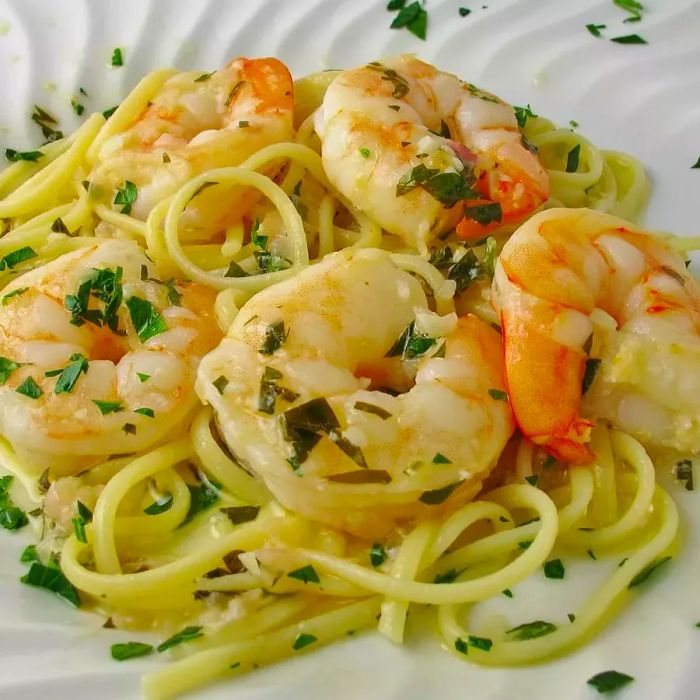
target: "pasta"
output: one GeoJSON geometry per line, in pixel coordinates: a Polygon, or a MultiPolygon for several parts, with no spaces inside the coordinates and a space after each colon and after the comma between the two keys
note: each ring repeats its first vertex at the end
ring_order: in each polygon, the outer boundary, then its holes
{"type": "MultiPolygon", "coordinates": [[[[586,641],[673,546],[680,520],[671,495],[656,483],[654,464],[640,440],[602,420],[592,430],[593,465],[557,462],[540,447],[544,443],[517,433],[504,449],[497,467],[450,508],[440,507],[375,538],[283,508],[267,482],[231,453],[216,403],[191,410],[175,431],[134,454],[104,454],[71,467],[69,456],[57,461],[63,471],[42,474],[30,450],[0,437],[0,464],[18,481],[37,510],[30,520],[49,525],[29,564],[35,572],[59,565],[66,584],[62,595],[108,617],[114,626],[132,630],[155,629],[163,636],[183,628],[157,649],[177,646],[174,662],[144,676],[142,694],[151,700],[165,699],[374,627],[393,642],[401,643],[410,606],[433,605],[441,639],[457,656],[481,665],[505,666],[551,659],[586,641]],[[572,621],[528,621],[489,637],[469,623],[472,608],[527,579],[565,549],[568,556],[624,556],[624,562],[575,612],[572,621]],[[64,523],[53,499],[82,507],[64,523]],[[67,494],[57,493],[61,475],[67,494]]],[[[9,309],[12,295],[22,295],[22,273],[109,238],[135,240],[165,278],[188,279],[217,293],[211,312],[223,332],[242,326],[247,302],[320,266],[336,251],[382,250],[398,271],[419,280],[430,312],[442,317],[473,314],[489,324],[501,324],[489,295],[495,257],[523,220],[504,215],[478,241],[454,220],[441,235],[415,238],[390,230],[345,194],[328,175],[318,117],[324,96],[341,72],[329,71],[300,78],[294,85],[293,136],[263,146],[234,162],[190,173],[139,217],[127,183],[110,197],[90,179],[111,141],[134,126],[172,79],[207,85],[207,76],[159,71],[146,76],[106,121],[100,114],[89,117],[75,134],[41,147],[39,162],[17,161],[0,174],[0,214],[6,226],[0,242],[0,297],[9,309]],[[199,210],[237,198],[233,215],[206,236],[196,219],[199,210]],[[469,282],[446,270],[465,257],[473,259],[469,282]]],[[[628,154],[601,150],[577,133],[530,114],[520,126],[529,148],[536,150],[550,183],[550,193],[527,216],[559,207],[585,207],[633,221],[641,217],[649,187],[643,166],[628,154]]],[[[398,94],[402,72],[373,64],[398,94]]],[[[293,402],[294,390],[273,386],[272,400],[293,402]]],[[[9,377],[24,361],[7,357],[9,377]]],[[[496,404],[506,396],[503,390],[491,388],[496,404]]],[[[156,279],[165,291],[180,288],[156,279]]],[[[455,466],[439,453],[444,469],[455,466]]],[[[681,251],[686,241],[668,240],[681,251]]],[[[397,485],[390,498],[403,498],[397,485]]]]}

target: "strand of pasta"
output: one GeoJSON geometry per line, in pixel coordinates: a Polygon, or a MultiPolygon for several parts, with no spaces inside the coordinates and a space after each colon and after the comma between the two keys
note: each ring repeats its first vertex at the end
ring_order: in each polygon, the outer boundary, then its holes
{"type": "MultiPolygon", "coordinates": [[[[572,623],[543,636],[522,641],[495,641],[488,652],[475,648],[469,647],[469,659],[479,664],[490,665],[509,665],[535,662],[558,655],[569,648],[584,641],[594,629],[605,621],[605,614],[618,598],[625,593],[634,577],[668,548],[676,536],[679,521],[677,509],[670,496],[661,487],[657,487],[653,506],[659,513],[660,527],[652,539],[637,549],[588,599],[577,613],[572,623]]],[[[441,606],[438,613],[440,631],[450,648],[454,649],[456,640],[467,640],[470,634],[456,621],[456,606],[441,606]]]]}
{"type": "Polygon", "coordinates": [[[47,205],[70,180],[84,158],[87,150],[105,121],[102,115],[97,113],[90,116],[77,131],[69,148],[55,160],[24,183],[7,197],[0,202],[0,218],[10,218],[38,210],[47,205]]]}
{"type": "Polygon", "coordinates": [[[273,283],[287,278],[295,274],[299,268],[308,265],[309,260],[306,236],[302,220],[290,199],[271,179],[256,172],[239,167],[232,167],[209,171],[188,181],[174,196],[166,216],[164,229],[166,246],[171,257],[181,270],[191,278],[219,290],[229,287],[237,288],[253,293],[273,283]],[[227,277],[205,271],[191,262],[185,253],[179,239],[179,218],[190,200],[201,186],[211,182],[221,184],[250,186],[262,192],[272,203],[280,214],[291,246],[290,255],[293,265],[288,269],[241,278],[227,277]]]}
{"type": "Polygon", "coordinates": [[[415,255],[399,254],[392,254],[391,258],[400,268],[420,275],[432,288],[434,295],[437,313],[442,315],[454,312],[454,296],[456,289],[456,283],[452,280],[446,280],[437,268],[432,265],[427,261],[415,255]]]}
{"type": "MultiPolygon", "coordinates": [[[[252,639],[233,643],[197,653],[169,665],[158,671],[146,675],[143,679],[141,689],[146,700],[163,700],[211,682],[225,675],[232,675],[246,671],[253,667],[269,663],[302,652],[301,648],[294,650],[295,642],[303,635],[312,639],[311,649],[346,636],[349,631],[356,631],[373,626],[381,601],[377,598],[370,598],[312,617],[278,630],[259,635],[252,639]]],[[[308,645],[302,649],[310,649],[308,645]]]]}
{"type": "Polygon", "coordinates": [[[38,172],[51,163],[68,149],[72,142],[74,134],[44,145],[37,149],[42,155],[36,162],[24,161],[15,162],[0,172],[0,198],[6,197],[14,190],[38,172]]]}

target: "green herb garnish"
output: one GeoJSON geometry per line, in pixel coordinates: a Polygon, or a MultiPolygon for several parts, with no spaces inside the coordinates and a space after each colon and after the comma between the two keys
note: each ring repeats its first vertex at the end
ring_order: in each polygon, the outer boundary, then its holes
{"type": "Polygon", "coordinates": [[[384,546],[379,543],[374,543],[371,548],[369,554],[370,562],[373,567],[376,568],[382,565],[387,559],[388,555],[384,546]]]}
{"type": "Polygon", "coordinates": [[[389,28],[397,29],[405,27],[412,33],[420,39],[425,40],[427,32],[427,13],[420,3],[416,1],[406,6],[402,6],[389,28]]]}
{"type": "Polygon", "coordinates": [[[9,253],[1,258],[0,259],[0,271],[7,269],[5,268],[11,269],[23,262],[30,259],[37,257],[37,253],[30,247],[26,246],[9,253]]]}
{"type": "Polygon", "coordinates": [[[111,58],[111,65],[115,67],[119,67],[123,66],[123,53],[121,48],[114,48],[111,58]]]}
{"type": "Polygon", "coordinates": [[[161,315],[149,301],[136,296],[132,296],[126,301],[126,305],[129,311],[132,324],[138,335],[139,339],[143,342],[167,330],[168,326],[161,315]]]}
{"type": "Polygon", "coordinates": [[[70,363],[61,371],[54,390],[54,393],[58,394],[71,392],[74,388],[81,373],[87,373],[88,369],[88,361],[82,354],[76,353],[70,356],[70,363]]]}
{"type": "Polygon", "coordinates": [[[687,459],[686,460],[682,460],[676,464],[675,471],[675,476],[678,481],[685,482],[685,486],[686,490],[690,491],[694,490],[693,471],[693,462],[687,459]]]}
{"type": "Polygon", "coordinates": [[[580,144],[576,144],[569,152],[567,156],[566,171],[568,173],[572,173],[576,172],[579,166],[580,144]]]}
{"type": "Polygon", "coordinates": [[[148,515],[157,515],[167,511],[172,507],[173,501],[173,496],[170,494],[166,494],[145,508],[143,512],[148,515]]]}
{"type": "Polygon", "coordinates": [[[44,392],[43,391],[32,377],[29,376],[17,387],[16,392],[35,400],[42,396],[44,392]]]}
{"type": "Polygon", "coordinates": [[[14,479],[13,475],[7,475],[0,478],[0,526],[7,530],[16,530],[22,527],[28,523],[27,517],[23,510],[16,506],[12,500],[8,492],[10,486],[14,479]]]}
{"type": "Polygon", "coordinates": [[[232,507],[228,507],[220,508],[220,511],[225,514],[233,525],[239,525],[246,522],[252,521],[256,519],[260,510],[260,506],[236,506],[232,507]]]}
{"type": "Polygon", "coordinates": [[[475,182],[473,171],[469,168],[465,167],[461,173],[453,172],[442,172],[438,169],[430,169],[423,162],[401,177],[397,184],[396,195],[402,196],[420,187],[446,207],[450,208],[460,201],[476,196],[471,187],[475,182]]]}
{"type": "Polygon", "coordinates": [[[2,305],[6,306],[11,298],[22,295],[29,290],[29,287],[24,287],[13,290],[2,296],[2,305]]]}
{"type": "Polygon", "coordinates": [[[465,7],[460,7],[458,11],[460,17],[464,17],[468,16],[471,12],[471,10],[465,7]]]}
{"type": "Polygon", "coordinates": [[[120,412],[124,410],[124,406],[122,401],[111,401],[91,400],[97,406],[100,411],[101,415],[107,415],[111,413],[115,413],[120,412]]]}
{"type": "Polygon", "coordinates": [[[138,191],[136,186],[133,182],[126,180],[123,187],[117,190],[113,202],[116,205],[121,205],[120,213],[128,215],[131,213],[132,205],[138,198],[138,191]]]}
{"type": "Polygon", "coordinates": [[[600,367],[602,360],[597,358],[587,358],[585,365],[585,369],[582,381],[582,394],[587,393],[591,386],[600,367]]]}
{"type": "Polygon", "coordinates": [[[187,485],[190,492],[190,507],[182,525],[189,523],[197,514],[213,506],[219,499],[219,492],[211,482],[205,480],[200,484],[196,486],[187,485]]]}
{"type": "Polygon", "coordinates": [[[415,329],[415,322],[411,322],[404,330],[397,340],[387,353],[386,357],[391,357],[400,356],[402,360],[410,360],[421,356],[431,348],[436,343],[436,339],[417,332],[415,329]]]}
{"type": "Polygon", "coordinates": [[[58,120],[45,110],[37,105],[34,105],[31,118],[40,128],[47,143],[56,141],[63,138],[63,133],[53,127],[58,124],[58,120]]]}
{"type": "Polygon", "coordinates": [[[601,30],[606,28],[606,25],[602,24],[586,24],[586,28],[593,36],[597,38],[601,38],[601,30]]]}
{"type": "Polygon", "coordinates": [[[428,505],[438,505],[447,500],[454,491],[461,483],[460,481],[448,485],[442,488],[423,492],[419,498],[420,501],[428,505]]]}
{"type": "Polygon", "coordinates": [[[376,405],[361,401],[357,401],[353,407],[356,410],[368,413],[375,415],[379,417],[383,420],[387,419],[393,415],[390,412],[376,405]]]}
{"type": "Polygon", "coordinates": [[[111,646],[111,657],[117,661],[122,661],[138,657],[146,656],[152,654],[154,650],[153,646],[149,644],[138,642],[128,642],[126,643],[119,643],[111,646]]]}
{"type": "Polygon", "coordinates": [[[508,394],[504,391],[496,389],[490,388],[488,391],[489,395],[495,400],[504,401],[508,402],[508,394]]]}
{"type": "Polygon", "coordinates": [[[265,337],[259,348],[259,352],[264,355],[271,355],[280,348],[288,336],[289,331],[285,330],[284,321],[280,321],[273,324],[268,325],[265,331],[265,337]]]}
{"type": "Polygon", "coordinates": [[[565,575],[565,568],[563,564],[560,559],[556,559],[545,562],[544,567],[543,566],[545,577],[552,579],[563,579],[565,575]]]}
{"type": "Polygon", "coordinates": [[[539,116],[533,112],[529,103],[526,107],[516,106],[513,107],[518,125],[521,129],[525,127],[528,119],[533,118],[539,116]]]}
{"type": "Polygon", "coordinates": [[[552,633],[558,628],[552,623],[540,620],[537,620],[532,622],[519,625],[507,631],[507,633],[512,635],[514,639],[522,641],[530,639],[534,639],[552,633]]]}
{"type": "Polygon", "coordinates": [[[40,150],[26,151],[17,151],[13,149],[7,148],[5,154],[8,161],[15,162],[23,161],[36,163],[44,154],[40,150]]]}
{"type": "Polygon", "coordinates": [[[320,579],[316,571],[311,564],[305,566],[288,573],[287,577],[301,581],[306,584],[310,582],[318,584],[320,583],[320,579]]]}
{"type": "Polygon", "coordinates": [[[300,633],[295,639],[292,646],[293,650],[298,650],[311,644],[317,641],[318,639],[315,635],[311,634],[304,633],[300,633]]]}
{"type": "Polygon", "coordinates": [[[57,565],[46,566],[37,561],[33,561],[29,570],[19,581],[28,585],[45,589],[55,593],[76,607],[80,607],[81,601],[77,591],[64,575],[57,565]]]}
{"type": "Polygon", "coordinates": [[[229,382],[229,381],[225,376],[221,375],[212,383],[217,390],[220,395],[223,395],[225,389],[229,382]]]}
{"type": "Polygon", "coordinates": [[[146,407],[140,407],[142,408],[137,408],[134,412],[151,418],[155,418],[155,413],[153,409],[146,407]]]}
{"type": "Polygon", "coordinates": [[[611,38],[611,41],[616,43],[623,44],[646,44],[648,43],[644,38],[637,34],[630,34],[632,35],[627,35],[611,38]]]}
{"type": "Polygon", "coordinates": [[[496,202],[489,203],[464,207],[464,217],[475,221],[483,226],[496,222],[502,221],[502,208],[500,203],[496,202]]]}
{"type": "Polygon", "coordinates": [[[627,587],[630,589],[639,585],[645,582],[661,567],[671,560],[671,556],[666,556],[652,563],[640,571],[632,580],[627,587]]]}
{"type": "Polygon", "coordinates": [[[188,642],[203,636],[202,627],[200,626],[188,626],[170,637],[156,647],[157,652],[161,653],[172,648],[182,643],[188,642]]]}
{"type": "Polygon", "coordinates": [[[626,674],[612,670],[599,673],[588,679],[587,684],[593,686],[599,693],[603,694],[613,692],[632,682],[634,678],[626,674]]]}

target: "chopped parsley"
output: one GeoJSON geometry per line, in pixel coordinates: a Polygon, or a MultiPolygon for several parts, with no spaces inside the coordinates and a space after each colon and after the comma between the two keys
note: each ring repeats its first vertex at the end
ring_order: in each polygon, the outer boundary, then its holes
{"type": "Polygon", "coordinates": [[[567,155],[567,161],[565,169],[567,173],[572,173],[576,172],[579,166],[580,144],[578,144],[572,148],[567,155]]]}
{"type": "Polygon", "coordinates": [[[138,198],[138,191],[136,186],[133,182],[126,180],[123,187],[117,190],[113,202],[116,205],[121,205],[120,213],[128,215],[131,213],[132,205],[138,198]]]}
{"type": "Polygon", "coordinates": [[[265,331],[265,337],[259,348],[259,352],[264,355],[271,355],[280,348],[288,336],[289,331],[285,330],[284,321],[280,321],[273,324],[268,325],[265,331]]]}
{"type": "Polygon", "coordinates": [[[187,626],[182,630],[173,635],[157,646],[157,652],[161,653],[172,648],[182,643],[188,642],[203,636],[202,627],[200,626],[187,626]]]}
{"type": "Polygon", "coordinates": [[[111,401],[91,400],[97,406],[99,410],[102,415],[107,415],[111,413],[115,413],[120,412],[124,410],[124,406],[122,401],[111,401]]]}
{"type": "Polygon", "coordinates": [[[25,261],[37,257],[37,253],[30,247],[26,246],[9,253],[1,258],[0,259],[0,271],[7,269],[5,268],[11,269],[25,261]]]}
{"type": "Polygon", "coordinates": [[[565,568],[561,560],[557,558],[546,562],[543,568],[545,577],[552,579],[563,579],[565,575],[565,568]]]}
{"type": "Polygon", "coordinates": [[[165,494],[163,497],[159,498],[143,510],[144,513],[148,515],[157,515],[167,511],[172,507],[173,501],[173,496],[170,494],[165,494]]]}
{"type": "Polygon", "coordinates": [[[452,568],[444,572],[438,573],[435,577],[433,582],[436,584],[446,584],[454,582],[459,574],[459,573],[456,569],[452,568]]]}
{"type": "Polygon", "coordinates": [[[398,13],[392,22],[390,28],[397,29],[405,27],[413,34],[420,39],[425,40],[427,32],[427,13],[420,3],[416,1],[406,6],[402,5],[398,13]]]}
{"type": "Polygon", "coordinates": [[[61,131],[54,128],[54,125],[58,125],[58,120],[45,110],[37,105],[34,105],[31,118],[40,129],[47,143],[53,142],[57,140],[62,139],[64,135],[61,131]]]}
{"type": "Polygon", "coordinates": [[[597,358],[587,358],[585,365],[585,369],[582,381],[582,394],[587,393],[591,386],[600,367],[602,360],[597,358]]]}
{"type": "Polygon", "coordinates": [[[231,507],[220,508],[220,510],[229,520],[234,525],[239,525],[256,519],[260,510],[260,506],[235,506],[231,507]]]}
{"type": "Polygon", "coordinates": [[[5,154],[8,161],[13,162],[26,161],[36,163],[44,154],[40,151],[37,150],[20,152],[13,149],[7,148],[5,154]]]}
{"type": "Polygon", "coordinates": [[[19,561],[22,563],[30,563],[35,561],[39,561],[36,545],[30,544],[21,553],[19,561]]]}
{"type": "Polygon", "coordinates": [[[225,376],[221,375],[212,383],[217,390],[220,395],[223,395],[225,388],[229,384],[229,380],[225,376]]]}
{"type": "Polygon", "coordinates": [[[402,360],[410,360],[421,356],[436,344],[436,339],[424,335],[415,331],[415,320],[406,327],[397,340],[387,353],[386,357],[391,357],[400,356],[402,360]]]}
{"type": "Polygon", "coordinates": [[[114,106],[103,111],[102,114],[105,119],[109,119],[116,111],[118,108],[118,106],[114,106]]]}
{"type": "Polygon", "coordinates": [[[235,261],[232,260],[229,264],[228,268],[224,275],[225,277],[232,278],[241,278],[249,276],[247,272],[235,261]]]}
{"type": "Polygon", "coordinates": [[[602,35],[600,30],[606,29],[606,24],[586,24],[586,28],[594,37],[601,38],[602,35]]]}
{"type": "Polygon", "coordinates": [[[277,396],[289,402],[293,401],[300,396],[299,394],[289,389],[278,385],[276,381],[282,378],[282,373],[271,367],[266,367],[261,380],[260,389],[258,400],[258,410],[271,415],[274,414],[277,396]]]}
{"type": "Polygon", "coordinates": [[[219,499],[219,492],[211,482],[205,480],[200,484],[196,486],[187,485],[190,492],[190,507],[182,525],[186,524],[192,520],[197,514],[213,506],[219,499]]]}
{"type": "Polygon", "coordinates": [[[24,584],[44,589],[53,592],[63,598],[76,607],[80,607],[81,601],[78,592],[64,575],[58,566],[52,561],[51,565],[47,566],[37,561],[32,562],[29,571],[19,580],[24,584]]]}
{"type": "Polygon", "coordinates": [[[540,620],[537,620],[532,622],[519,625],[507,631],[515,639],[521,641],[541,637],[556,631],[557,627],[552,623],[540,620]]]}
{"type": "Polygon", "coordinates": [[[311,450],[318,442],[323,433],[349,457],[363,468],[367,467],[361,450],[342,435],[339,422],[328,401],[324,397],[319,397],[286,411],[282,415],[282,425],[285,438],[291,442],[294,452],[297,468],[306,458],[311,450]]]}
{"type": "Polygon", "coordinates": [[[600,694],[611,693],[621,688],[634,680],[632,676],[613,670],[609,670],[597,674],[587,680],[587,684],[595,688],[600,694]]]}
{"type": "Polygon", "coordinates": [[[77,517],[73,518],[72,521],[74,532],[79,542],[87,543],[87,538],[85,532],[85,525],[92,521],[93,514],[91,510],[80,501],[77,501],[77,517]]]}
{"type": "Polygon", "coordinates": [[[513,598],[514,596],[513,591],[512,593],[511,589],[504,589],[502,592],[502,594],[509,598],[513,598]]]}
{"type": "Polygon", "coordinates": [[[20,385],[16,390],[16,392],[32,399],[38,399],[43,395],[43,391],[32,377],[28,376],[20,385]]]}
{"type": "Polygon", "coordinates": [[[229,93],[224,103],[225,107],[229,107],[235,98],[238,93],[243,87],[246,81],[240,81],[235,84],[229,93]]]}
{"type": "Polygon", "coordinates": [[[468,8],[464,7],[460,7],[458,11],[460,17],[464,17],[468,16],[471,12],[472,11],[468,8]]]}
{"type": "Polygon", "coordinates": [[[691,169],[700,169],[700,156],[699,156],[695,164],[691,166],[691,169]]]}
{"type": "Polygon", "coordinates": [[[71,355],[69,364],[65,368],[60,371],[60,375],[54,389],[54,394],[70,393],[74,388],[81,373],[87,373],[89,365],[88,360],[82,354],[76,353],[71,355]]]}
{"type": "Polygon", "coordinates": [[[645,582],[660,568],[671,560],[671,556],[666,556],[652,563],[640,571],[632,580],[627,587],[630,589],[639,585],[645,582]]]}
{"type": "Polygon", "coordinates": [[[124,66],[123,53],[121,48],[117,47],[113,51],[111,58],[111,65],[115,67],[119,67],[124,66]]]}
{"type": "Polygon", "coordinates": [[[318,639],[315,635],[311,634],[304,633],[300,633],[295,639],[292,646],[293,650],[298,650],[316,642],[318,639]]]}
{"type": "Polygon", "coordinates": [[[387,559],[388,555],[384,546],[379,543],[374,543],[371,548],[369,554],[370,562],[372,567],[376,568],[382,565],[387,559]]]}
{"type": "Polygon", "coordinates": [[[129,311],[132,324],[138,335],[139,339],[143,342],[167,330],[168,326],[161,315],[149,301],[136,296],[132,296],[126,301],[126,305],[129,311]]]}
{"type": "Polygon", "coordinates": [[[238,127],[241,128],[246,128],[250,126],[249,121],[245,120],[240,120],[238,123],[238,127]]]}
{"type": "Polygon", "coordinates": [[[305,566],[288,573],[287,577],[301,581],[306,584],[310,582],[318,584],[320,583],[320,579],[316,571],[311,564],[305,566]]]}
{"type": "Polygon", "coordinates": [[[136,434],[136,428],[135,424],[130,423],[126,423],[122,426],[122,430],[126,433],[124,434],[132,434],[130,435],[136,434]]]}
{"type": "Polygon", "coordinates": [[[62,233],[67,235],[71,235],[70,231],[66,225],[60,217],[57,217],[53,222],[51,226],[51,232],[62,233]]]}
{"type": "Polygon", "coordinates": [[[616,43],[623,44],[646,44],[648,43],[644,38],[637,34],[630,34],[611,38],[611,41],[616,43]]]}
{"type": "Polygon", "coordinates": [[[489,395],[495,400],[504,401],[508,402],[508,394],[504,391],[496,389],[490,388],[488,391],[489,395]]]}
{"type": "Polygon", "coordinates": [[[441,453],[436,453],[432,460],[432,464],[452,464],[451,460],[441,453]]]}
{"type": "Polygon", "coordinates": [[[390,412],[376,405],[361,401],[357,401],[353,407],[355,410],[364,412],[372,414],[377,416],[383,420],[387,419],[393,415],[390,412]]]}
{"type": "Polygon", "coordinates": [[[475,221],[483,226],[486,226],[492,223],[499,223],[502,219],[502,208],[500,203],[495,202],[464,207],[464,217],[475,221]]]}
{"type": "Polygon", "coordinates": [[[155,418],[155,413],[153,409],[151,408],[146,407],[142,407],[141,408],[137,408],[134,412],[151,418],[155,418]]]}
{"type": "Polygon", "coordinates": [[[641,13],[644,9],[641,3],[640,3],[635,0],[613,0],[614,4],[632,15],[623,21],[627,23],[639,21],[641,20],[641,13]]]}
{"type": "Polygon", "coordinates": [[[463,654],[468,655],[468,645],[467,641],[466,641],[461,638],[457,638],[454,644],[455,650],[463,654]]]}
{"type": "Polygon", "coordinates": [[[483,651],[489,652],[493,644],[492,640],[488,638],[479,637],[477,636],[469,635],[468,640],[469,646],[479,649],[483,651]]]}
{"type": "Polygon", "coordinates": [[[211,71],[213,72],[207,73],[202,74],[193,80],[195,81],[193,82],[203,82],[207,81],[213,76],[216,71],[211,71]]]}
{"type": "Polygon", "coordinates": [[[358,147],[358,150],[361,156],[366,159],[370,157],[371,153],[370,149],[369,149],[362,147],[358,147]]]}
{"type": "Polygon", "coordinates": [[[137,372],[137,376],[140,382],[143,383],[150,379],[151,375],[144,373],[137,372]]]}
{"type": "Polygon", "coordinates": [[[516,106],[513,107],[518,125],[521,129],[525,127],[528,119],[533,118],[539,116],[533,112],[529,103],[526,107],[516,106]]]}
{"type": "Polygon", "coordinates": [[[149,644],[138,642],[128,642],[126,643],[118,643],[111,646],[111,657],[117,661],[122,661],[138,657],[146,656],[152,654],[154,650],[153,646],[149,644]]]}
{"type": "Polygon", "coordinates": [[[9,359],[4,357],[0,357],[0,385],[4,385],[7,381],[14,371],[23,366],[24,363],[17,363],[9,359]]]}
{"type": "Polygon", "coordinates": [[[399,99],[405,96],[409,91],[409,86],[407,81],[393,69],[386,69],[381,63],[375,62],[368,63],[368,68],[378,71],[382,74],[381,78],[391,83],[393,87],[392,97],[399,99]]]}
{"type": "Polygon", "coordinates": [[[461,173],[453,172],[442,172],[438,169],[432,169],[421,163],[398,180],[396,191],[396,196],[402,196],[420,187],[437,200],[446,208],[452,207],[460,201],[474,197],[475,193],[471,188],[475,181],[472,169],[465,167],[461,173]]]}
{"type": "Polygon", "coordinates": [[[11,298],[22,295],[29,290],[29,287],[23,287],[11,291],[6,294],[2,296],[2,305],[6,306],[11,298]]]}
{"type": "Polygon", "coordinates": [[[675,467],[675,476],[678,481],[685,482],[685,486],[686,490],[690,491],[694,490],[693,473],[693,461],[686,459],[677,463],[675,467]]]}
{"type": "Polygon", "coordinates": [[[7,530],[16,530],[24,526],[28,523],[27,517],[23,510],[16,506],[9,495],[8,490],[14,479],[13,475],[7,475],[0,478],[0,526],[7,530]]]}
{"type": "Polygon", "coordinates": [[[428,505],[438,505],[447,500],[454,491],[461,483],[461,481],[457,481],[442,488],[423,492],[419,498],[420,501],[428,505]]]}
{"type": "MultiPolygon", "coordinates": [[[[539,479],[540,478],[536,475],[525,476],[525,481],[532,486],[535,487],[537,486],[539,479]]],[[[534,519],[537,520],[539,519],[534,519]]]]}
{"type": "Polygon", "coordinates": [[[72,98],[71,101],[71,105],[74,110],[78,116],[82,116],[84,112],[85,108],[83,104],[79,103],[76,98],[72,98]]]}

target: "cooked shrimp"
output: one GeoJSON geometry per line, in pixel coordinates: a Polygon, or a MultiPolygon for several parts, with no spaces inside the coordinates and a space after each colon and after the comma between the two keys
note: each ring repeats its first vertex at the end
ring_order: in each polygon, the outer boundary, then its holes
{"type": "MultiPolygon", "coordinates": [[[[330,180],[350,201],[389,231],[420,250],[425,248],[431,236],[456,225],[462,215],[461,202],[478,206],[482,197],[499,205],[501,214],[494,217],[498,222],[519,222],[548,198],[548,177],[535,155],[524,146],[512,106],[408,54],[393,59],[342,72],[329,87],[314,122],[322,143],[323,165],[330,180]]],[[[458,230],[463,237],[480,236],[491,226],[466,219],[458,230]]]]}
{"type": "MultiPolygon", "coordinates": [[[[91,178],[91,194],[114,202],[116,194],[128,181],[136,185],[136,198],[131,205],[130,214],[144,220],[156,204],[175,192],[182,183],[205,170],[239,164],[252,154],[270,144],[290,139],[293,134],[293,83],[288,69],[279,60],[272,58],[255,59],[239,58],[230,62],[227,67],[211,74],[192,72],[181,73],[167,80],[140,117],[126,130],[107,139],[100,148],[96,167],[91,178]]],[[[221,199],[203,192],[190,207],[192,220],[201,226],[204,217],[211,226],[223,226],[229,213],[240,209],[240,199],[226,201],[226,208],[221,210],[221,199]]]]}
{"type": "Polygon", "coordinates": [[[366,537],[387,533],[400,521],[433,515],[442,507],[451,508],[473,498],[513,430],[510,406],[505,400],[498,333],[475,317],[438,316],[427,310],[427,302],[419,281],[393,264],[389,255],[379,250],[344,251],[328,256],[296,277],[260,292],[243,307],[220,346],[201,361],[196,387],[201,398],[213,406],[222,435],[241,462],[260,477],[282,505],[307,516],[366,537]],[[375,381],[390,376],[384,365],[393,362],[404,367],[403,375],[411,377],[411,389],[399,395],[375,381]]]}
{"type": "Polygon", "coordinates": [[[593,458],[586,444],[594,421],[601,418],[637,437],[649,447],[693,455],[700,450],[700,289],[687,272],[682,259],[661,239],[615,217],[590,210],[553,209],[538,214],[521,226],[506,244],[498,260],[493,286],[493,302],[501,317],[504,338],[507,384],[515,416],[522,433],[563,461],[583,464],[593,458]],[[587,391],[582,401],[584,374],[587,391]],[[589,356],[585,349],[592,340],[589,356]]]}
{"type": "Polygon", "coordinates": [[[199,359],[218,342],[219,336],[213,314],[214,293],[194,283],[157,282],[155,268],[135,242],[120,240],[106,240],[65,255],[18,277],[3,289],[3,303],[0,307],[0,349],[3,383],[0,387],[0,432],[18,449],[37,455],[50,455],[52,467],[56,457],[98,456],[142,450],[156,442],[182,422],[196,403],[194,376],[199,359]]]}

